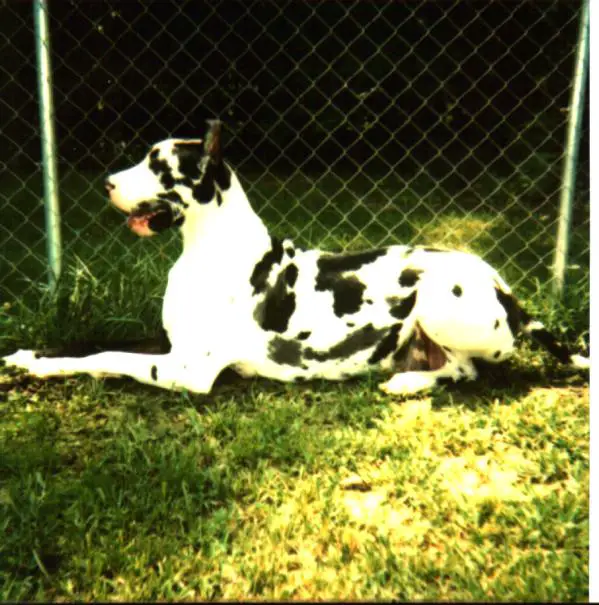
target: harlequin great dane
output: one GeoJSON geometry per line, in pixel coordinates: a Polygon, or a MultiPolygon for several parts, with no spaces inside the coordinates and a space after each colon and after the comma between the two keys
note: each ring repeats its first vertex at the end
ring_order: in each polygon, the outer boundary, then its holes
{"type": "Polygon", "coordinates": [[[273,238],[252,208],[233,169],[222,158],[220,121],[210,121],[205,139],[168,139],[154,145],[140,164],[110,176],[105,185],[113,205],[128,215],[128,226],[139,236],[149,236],[176,227],[182,232],[183,252],[169,272],[161,317],[171,345],[170,352],[158,355],[126,352],[104,352],[84,357],[41,357],[31,350],[20,350],[4,360],[39,377],[87,373],[97,377],[121,375],[164,388],[209,393],[218,374],[227,367],[244,376],[260,376],[288,382],[319,378],[338,380],[377,369],[392,373],[380,387],[387,393],[397,395],[415,394],[445,381],[474,380],[476,358],[499,363],[513,353],[515,337],[520,330],[533,337],[562,362],[584,370],[590,366],[589,358],[574,354],[524,311],[498,272],[476,255],[427,247],[396,245],[362,252],[337,254],[299,248],[290,240],[273,238]]]}

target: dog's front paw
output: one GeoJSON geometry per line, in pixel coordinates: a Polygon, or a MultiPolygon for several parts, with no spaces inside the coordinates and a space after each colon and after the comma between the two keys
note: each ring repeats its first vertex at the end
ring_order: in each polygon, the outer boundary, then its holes
{"type": "Polygon", "coordinates": [[[436,378],[427,372],[410,371],[408,372],[395,374],[389,381],[379,384],[379,388],[388,395],[413,395],[424,391],[428,391],[436,385],[436,378]]]}
{"type": "Polygon", "coordinates": [[[37,353],[33,350],[27,350],[21,349],[12,354],[2,358],[3,365],[8,368],[12,368],[24,371],[33,376],[42,377],[47,377],[50,373],[48,367],[45,367],[44,358],[38,358],[37,353]]]}

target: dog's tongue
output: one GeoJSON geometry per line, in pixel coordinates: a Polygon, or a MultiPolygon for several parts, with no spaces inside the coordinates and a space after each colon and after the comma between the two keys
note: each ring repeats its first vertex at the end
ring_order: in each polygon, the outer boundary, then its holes
{"type": "Polygon", "coordinates": [[[139,215],[135,216],[131,214],[127,219],[127,224],[130,229],[135,233],[140,236],[144,237],[153,235],[153,233],[150,229],[148,223],[149,217],[145,215],[139,215]]]}

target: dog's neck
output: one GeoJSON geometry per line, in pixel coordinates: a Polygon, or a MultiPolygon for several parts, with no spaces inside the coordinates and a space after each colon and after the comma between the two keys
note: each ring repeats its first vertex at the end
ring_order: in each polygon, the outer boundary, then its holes
{"type": "Polygon", "coordinates": [[[270,238],[267,228],[252,208],[241,184],[232,169],[230,187],[221,193],[222,201],[219,205],[216,199],[187,212],[186,219],[181,228],[183,239],[183,254],[187,256],[202,255],[204,260],[220,262],[224,259],[209,258],[214,254],[221,254],[239,258],[248,257],[252,258],[259,254],[270,246],[270,238]]]}

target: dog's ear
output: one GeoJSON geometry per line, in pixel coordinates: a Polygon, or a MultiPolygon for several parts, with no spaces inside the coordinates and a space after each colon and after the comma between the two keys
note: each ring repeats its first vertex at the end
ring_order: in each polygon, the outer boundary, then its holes
{"type": "Polygon", "coordinates": [[[221,164],[222,160],[222,145],[221,141],[222,123],[220,120],[215,119],[213,120],[207,120],[207,128],[204,140],[204,153],[209,156],[212,162],[217,165],[221,164]]]}
{"type": "Polygon", "coordinates": [[[217,187],[223,192],[230,188],[231,180],[231,175],[230,170],[223,161],[222,152],[222,122],[216,119],[214,120],[207,120],[207,128],[204,140],[204,154],[210,158],[210,163],[212,166],[212,170],[207,170],[206,176],[210,175],[214,180],[217,187]]]}
{"type": "Polygon", "coordinates": [[[178,165],[179,171],[183,177],[187,177],[192,179],[196,179],[200,178],[202,171],[200,167],[205,157],[204,142],[202,139],[181,139],[176,141],[173,147],[173,153],[178,159],[178,165]]]}

